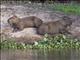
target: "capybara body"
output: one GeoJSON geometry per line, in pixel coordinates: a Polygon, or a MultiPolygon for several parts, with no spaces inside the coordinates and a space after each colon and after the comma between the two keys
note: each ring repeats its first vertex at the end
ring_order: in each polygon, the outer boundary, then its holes
{"type": "Polygon", "coordinates": [[[67,29],[67,27],[71,25],[72,23],[72,21],[68,18],[64,16],[62,20],[56,21],[54,23],[54,21],[43,23],[38,29],[38,33],[42,35],[46,34],[46,33],[51,35],[56,34],[67,32],[68,32],[67,29]]]}
{"type": "Polygon", "coordinates": [[[14,16],[8,19],[8,23],[14,28],[14,31],[19,30],[23,30],[24,28],[33,27],[37,28],[38,27],[42,24],[42,20],[41,19],[34,16],[25,17],[23,18],[19,18],[16,16],[14,16]]]}
{"type": "Polygon", "coordinates": [[[61,23],[55,22],[56,23],[52,22],[47,22],[49,23],[43,23],[38,29],[38,33],[42,35],[47,34],[45,33],[50,34],[52,35],[53,34],[59,33],[61,29],[62,31],[64,28],[64,27],[61,23]]]}

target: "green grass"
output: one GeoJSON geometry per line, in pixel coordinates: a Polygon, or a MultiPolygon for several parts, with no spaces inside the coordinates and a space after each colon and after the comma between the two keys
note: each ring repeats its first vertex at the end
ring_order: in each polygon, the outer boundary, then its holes
{"type": "Polygon", "coordinates": [[[55,3],[53,5],[53,9],[63,12],[69,14],[75,14],[80,15],[80,4],[73,3],[67,4],[55,3]]]}
{"type": "Polygon", "coordinates": [[[23,43],[16,43],[15,41],[8,39],[10,40],[5,40],[0,43],[1,50],[2,49],[65,49],[69,48],[80,49],[80,41],[77,39],[73,39],[64,35],[60,35],[62,34],[55,36],[52,37],[46,34],[45,34],[44,38],[40,41],[36,42],[32,45],[23,43]]]}

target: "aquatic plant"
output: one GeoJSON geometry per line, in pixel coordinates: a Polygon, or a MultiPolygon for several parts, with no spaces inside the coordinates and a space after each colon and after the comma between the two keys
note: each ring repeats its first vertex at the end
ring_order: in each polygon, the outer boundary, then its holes
{"type": "Polygon", "coordinates": [[[13,40],[11,39],[5,40],[1,42],[0,41],[0,45],[1,49],[65,49],[69,48],[80,49],[80,41],[78,39],[74,39],[67,36],[61,34],[54,36],[50,36],[47,34],[46,33],[43,39],[39,41],[34,43],[33,45],[22,43],[17,43],[13,40]]]}

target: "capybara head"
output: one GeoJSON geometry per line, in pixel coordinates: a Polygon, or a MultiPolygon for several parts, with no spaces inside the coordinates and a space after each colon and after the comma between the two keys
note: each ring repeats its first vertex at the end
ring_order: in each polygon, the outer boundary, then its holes
{"type": "Polygon", "coordinates": [[[15,15],[11,17],[8,19],[8,22],[12,28],[15,28],[13,30],[17,31],[18,29],[17,24],[19,23],[20,19],[21,18],[19,18],[15,15]]]}
{"type": "Polygon", "coordinates": [[[72,23],[72,19],[71,18],[67,16],[64,16],[63,16],[61,21],[60,19],[60,23],[61,23],[66,26],[70,26],[72,23]]]}
{"type": "Polygon", "coordinates": [[[12,25],[13,24],[17,24],[19,22],[20,18],[18,18],[18,17],[14,15],[13,17],[12,15],[12,17],[8,19],[8,23],[12,25]]]}

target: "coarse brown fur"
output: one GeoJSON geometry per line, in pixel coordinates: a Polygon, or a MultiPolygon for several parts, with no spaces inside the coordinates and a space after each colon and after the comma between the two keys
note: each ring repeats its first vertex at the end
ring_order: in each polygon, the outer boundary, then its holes
{"type": "Polygon", "coordinates": [[[67,29],[67,27],[71,25],[72,23],[72,22],[68,17],[64,16],[63,18],[62,16],[62,20],[56,21],[54,23],[54,21],[43,23],[38,29],[38,33],[42,35],[46,34],[46,33],[51,35],[61,33],[68,32],[67,29]]]}
{"type": "Polygon", "coordinates": [[[22,18],[18,18],[18,17],[14,15],[13,17],[12,15],[12,17],[8,19],[8,23],[14,28],[14,31],[21,30],[23,30],[25,28],[32,27],[36,27],[37,28],[43,23],[41,19],[34,16],[31,16],[22,18]]]}

